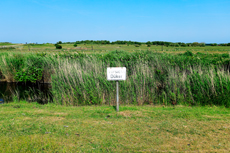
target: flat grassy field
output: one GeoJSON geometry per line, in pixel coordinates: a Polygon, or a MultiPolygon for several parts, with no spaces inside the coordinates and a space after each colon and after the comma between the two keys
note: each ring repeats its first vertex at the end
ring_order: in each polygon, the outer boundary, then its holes
{"type": "Polygon", "coordinates": [[[16,45],[11,43],[5,42],[0,42],[0,47],[3,46],[12,45],[16,45]]]}
{"type": "Polygon", "coordinates": [[[51,53],[70,52],[75,53],[73,52],[92,53],[107,53],[110,51],[116,51],[114,50],[123,51],[133,52],[140,51],[148,51],[146,50],[157,52],[164,53],[162,52],[171,53],[183,53],[187,51],[190,51],[194,53],[200,52],[201,53],[221,53],[221,54],[230,52],[230,46],[215,46],[195,47],[172,47],[160,46],[152,45],[151,47],[147,47],[147,45],[143,44],[139,47],[135,47],[134,45],[128,45],[108,44],[104,45],[98,44],[78,44],[77,48],[72,45],[74,44],[61,44],[62,48],[63,49],[56,49],[54,45],[55,44],[48,43],[46,44],[34,44],[32,45],[14,44],[15,49],[4,50],[0,50],[0,53],[6,52],[25,53],[37,53],[42,52],[51,53]]]}
{"type": "Polygon", "coordinates": [[[222,107],[198,107],[178,106],[174,107],[154,106],[120,106],[120,112],[116,113],[114,106],[93,106],[75,107],[57,106],[53,104],[41,105],[34,103],[19,102],[0,105],[0,138],[0,152],[230,152],[230,109],[222,107]]]}

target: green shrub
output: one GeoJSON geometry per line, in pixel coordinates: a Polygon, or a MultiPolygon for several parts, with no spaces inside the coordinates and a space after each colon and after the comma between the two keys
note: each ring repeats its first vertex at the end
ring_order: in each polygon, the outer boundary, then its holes
{"type": "Polygon", "coordinates": [[[193,56],[193,53],[190,51],[186,51],[184,54],[184,55],[189,56],[193,56]]]}
{"type": "Polygon", "coordinates": [[[205,43],[200,43],[200,47],[205,47],[205,43]]]}
{"type": "Polygon", "coordinates": [[[177,43],[173,44],[176,46],[174,47],[178,47],[181,46],[177,43]]]}
{"type": "Polygon", "coordinates": [[[62,49],[62,46],[58,44],[55,44],[57,50],[58,49],[62,49]]]}
{"type": "Polygon", "coordinates": [[[181,47],[186,47],[188,46],[184,43],[181,43],[181,47]]]}

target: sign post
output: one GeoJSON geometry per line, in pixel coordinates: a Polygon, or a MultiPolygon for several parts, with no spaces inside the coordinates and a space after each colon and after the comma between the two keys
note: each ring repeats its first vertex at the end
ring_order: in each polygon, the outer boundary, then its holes
{"type": "Polygon", "coordinates": [[[126,67],[108,67],[107,70],[107,80],[112,81],[116,81],[116,89],[117,87],[116,92],[117,93],[116,100],[116,111],[119,112],[119,82],[117,81],[122,80],[126,80],[126,67]]]}
{"type": "Polygon", "coordinates": [[[117,104],[116,102],[117,107],[116,105],[116,111],[119,112],[119,88],[118,79],[116,82],[117,94],[116,100],[117,104]]]}

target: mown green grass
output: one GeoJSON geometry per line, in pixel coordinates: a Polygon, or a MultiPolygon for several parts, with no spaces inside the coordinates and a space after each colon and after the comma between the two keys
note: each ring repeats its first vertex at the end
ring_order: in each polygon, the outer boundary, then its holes
{"type": "Polygon", "coordinates": [[[0,105],[0,138],[0,152],[186,152],[230,152],[230,143],[229,139],[230,129],[230,110],[223,107],[192,107],[178,106],[174,107],[154,106],[121,106],[120,110],[117,114],[113,106],[94,106],[74,107],[58,106],[51,104],[45,105],[41,105],[34,103],[18,102],[20,103],[11,103],[0,105]]]}

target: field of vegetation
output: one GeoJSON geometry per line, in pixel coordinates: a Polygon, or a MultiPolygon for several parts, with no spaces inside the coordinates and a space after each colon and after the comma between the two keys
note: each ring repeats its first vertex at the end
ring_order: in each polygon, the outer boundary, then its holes
{"type": "Polygon", "coordinates": [[[0,43],[0,44],[0,52],[4,52],[27,53],[40,53],[44,52],[53,53],[61,53],[65,52],[72,53],[80,52],[88,54],[95,53],[107,53],[110,51],[116,51],[114,50],[121,51],[134,52],[138,51],[140,52],[148,50],[148,51],[173,53],[183,53],[187,51],[190,51],[194,53],[200,52],[201,53],[221,53],[221,54],[230,52],[230,43],[226,44],[220,44],[220,47],[216,44],[208,44],[208,46],[202,46],[205,44],[201,43],[186,43],[188,44],[182,43],[172,43],[168,42],[164,44],[163,42],[149,42],[145,43],[135,42],[129,43],[128,41],[122,42],[111,43],[107,44],[104,42],[93,42],[95,43],[88,42],[82,41],[84,42],[77,42],[73,43],[69,42],[67,43],[57,42],[56,44],[60,45],[62,48],[57,50],[53,43],[39,44],[13,44],[5,42],[6,43],[0,43]],[[6,47],[8,46],[12,46],[15,48],[8,48],[6,47]],[[1,48],[3,46],[7,48],[1,48]]]}
{"type": "MultiPolygon", "coordinates": [[[[226,44],[210,44],[206,46],[201,43],[191,43],[185,44],[181,43],[155,42],[140,43],[136,42],[119,42],[113,43],[105,41],[94,42],[84,41],[83,42],[46,44],[22,44],[0,43],[0,81],[27,83],[50,83],[52,87],[50,91],[52,98],[43,105],[29,102],[36,101],[37,97],[32,91],[26,92],[27,97],[22,97],[20,91],[15,91],[12,95],[12,100],[0,105],[0,138],[0,152],[229,152],[230,144],[229,136],[230,94],[230,46],[226,44]],[[115,81],[106,81],[106,73],[107,67],[127,67],[127,80],[119,82],[120,106],[120,112],[116,113],[115,106],[115,81]]],[[[0,95],[4,99],[4,95],[0,95]]]]}
{"type": "Polygon", "coordinates": [[[5,49],[0,51],[0,74],[5,81],[12,82],[50,82],[52,86],[52,91],[54,103],[64,105],[114,105],[115,101],[115,82],[106,80],[106,67],[127,67],[127,81],[120,81],[120,100],[121,104],[133,104],[138,105],[149,104],[176,105],[180,104],[192,106],[195,105],[218,105],[230,107],[230,79],[229,75],[230,61],[229,52],[230,54],[230,46],[190,46],[184,47],[166,46],[142,44],[79,44],[64,43],[50,44],[19,44],[24,48],[14,49],[5,49]],[[63,49],[56,49],[57,45],[61,45],[63,49]]]}
{"type": "Polygon", "coordinates": [[[52,104],[42,105],[36,103],[18,102],[0,105],[0,125],[1,129],[0,136],[0,152],[229,152],[230,144],[229,134],[230,134],[230,112],[228,108],[222,107],[190,107],[178,106],[174,107],[154,106],[122,106],[118,114],[112,106],[87,106],[77,107],[69,106],[69,107],[52,104]]]}

